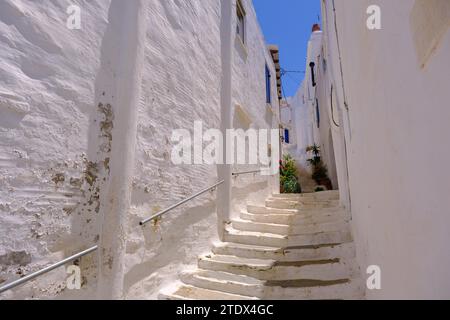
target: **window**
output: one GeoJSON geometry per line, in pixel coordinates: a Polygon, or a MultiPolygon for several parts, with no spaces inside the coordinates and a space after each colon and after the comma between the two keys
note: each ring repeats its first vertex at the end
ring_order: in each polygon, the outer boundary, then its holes
{"type": "Polygon", "coordinates": [[[320,112],[318,99],[316,99],[316,111],[317,123],[317,127],[320,128],[320,112]]]}
{"type": "Polygon", "coordinates": [[[312,86],[315,87],[316,87],[315,74],[315,64],[314,62],[310,62],[309,67],[310,65],[311,71],[311,76],[312,86]]]}
{"type": "Polygon", "coordinates": [[[242,43],[245,43],[245,18],[246,14],[242,4],[241,1],[242,0],[237,0],[237,34],[240,38],[242,41],[242,43]]]}
{"type": "Polygon", "coordinates": [[[265,67],[266,88],[266,102],[269,104],[271,104],[271,76],[270,71],[267,65],[265,67]]]}
{"type": "Polygon", "coordinates": [[[286,144],[290,144],[290,140],[289,131],[290,130],[286,129],[284,131],[284,139],[286,144]]]}

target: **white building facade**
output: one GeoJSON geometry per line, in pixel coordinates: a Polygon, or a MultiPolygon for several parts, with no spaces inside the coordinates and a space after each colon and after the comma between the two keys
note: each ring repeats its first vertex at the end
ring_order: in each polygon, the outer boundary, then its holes
{"type": "Polygon", "coordinates": [[[330,178],[332,182],[333,188],[338,189],[338,185],[334,155],[334,148],[329,146],[330,134],[332,133],[330,123],[326,117],[329,113],[325,106],[322,106],[322,86],[318,86],[319,82],[323,82],[326,75],[323,71],[325,61],[321,60],[322,52],[323,33],[318,24],[314,25],[312,31],[311,37],[308,43],[307,49],[305,78],[298,90],[295,96],[290,99],[291,107],[293,111],[293,130],[297,141],[293,155],[297,160],[301,172],[311,172],[307,160],[313,156],[306,151],[308,147],[315,145],[320,146],[323,159],[327,166],[330,178]]]}
{"type": "Polygon", "coordinates": [[[324,0],[322,4],[323,32],[312,53],[308,48],[308,64],[315,61],[316,84],[311,97],[311,75],[307,74],[304,82],[293,102],[298,110],[298,145],[300,153],[313,142],[320,145],[332,179],[336,181],[340,191],[342,205],[351,210],[353,230],[362,277],[368,278],[366,271],[379,266],[382,288],[367,289],[366,297],[370,299],[446,299],[450,297],[450,255],[448,249],[450,234],[447,229],[450,222],[448,188],[450,173],[445,164],[450,161],[449,134],[448,120],[450,116],[448,85],[450,81],[450,2],[444,0],[368,1],[324,0]],[[318,103],[320,126],[311,130],[310,123],[317,124],[317,118],[310,112],[314,103],[318,103]]]}

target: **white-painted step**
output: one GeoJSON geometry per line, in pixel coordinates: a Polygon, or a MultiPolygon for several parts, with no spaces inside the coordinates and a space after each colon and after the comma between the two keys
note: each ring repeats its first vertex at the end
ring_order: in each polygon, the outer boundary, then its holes
{"type": "Polygon", "coordinates": [[[184,272],[180,275],[183,282],[189,285],[210,290],[217,290],[233,294],[254,297],[262,299],[264,298],[265,282],[254,278],[243,275],[238,275],[219,271],[203,270],[201,269],[196,271],[184,272]]]}
{"type": "Polygon", "coordinates": [[[341,231],[321,232],[312,234],[302,235],[294,235],[288,237],[288,247],[300,246],[298,247],[307,246],[320,246],[324,245],[348,243],[353,241],[353,239],[350,231],[349,230],[345,231],[341,231]]]}
{"type": "Polygon", "coordinates": [[[260,259],[251,259],[232,256],[208,255],[199,258],[199,268],[206,270],[218,271],[252,277],[261,280],[281,281],[292,280],[304,280],[335,281],[349,279],[353,277],[356,273],[354,261],[341,259],[298,263],[282,263],[274,260],[260,259]]]}
{"type": "Polygon", "coordinates": [[[317,202],[315,201],[309,202],[305,201],[304,203],[300,201],[290,201],[281,199],[277,199],[273,200],[270,199],[265,202],[266,207],[280,209],[303,209],[326,208],[336,208],[340,206],[340,204],[337,200],[317,202]]]}
{"type": "Polygon", "coordinates": [[[249,220],[235,219],[232,222],[232,226],[237,230],[247,231],[251,231],[267,233],[283,235],[289,235],[291,230],[291,226],[286,224],[286,225],[281,224],[265,223],[253,222],[249,220]]]}
{"type": "Polygon", "coordinates": [[[224,235],[224,241],[244,244],[255,245],[267,246],[278,247],[288,247],[288,236],[284,236],[276,234],[265,233],[236,230],[230,226],[227,226],[224,235]]]}
{"type": "Polygon", "coordinates": [[[266,201],[277,202],[275,203],[287,202],[289,203],[294,202],[298,204],[309,205],[334,205],[339,206],[341,201],[337,200],[327,199],[317,199],[308,197],[292,198],[287,198],[271,197],[266,200],[266,201]]]}
{"type": "Polygon", "coordinates": [[[252,205],[248,205],[246,210],[250,213],[257,214],[298,214],[300,211],[296,209],[282,209],[270,208],[263,206],[252,205]]]}
{"type": "Polygon", "coordinates": [[[330,212],[326,213],[318,213],[314,215],[304,215],[282,214],[254,214],[244,211],[242,211],[240,215],[240,219],[260,223],[278,224],[289,225],[305,225],[316,224],[329,223],[343,221],[345,222],[350,220],[350,216],[347,212],[343,211],[330,212]]]}
{"type": "Polygon", "coordinates": [[[303,199],[307,199],[328,200],[339,200],[340,194],[339,196],[339,191],[326,191],[322,192],[309,193],[297,194],[274,194],[273,193],[272,198],[286,199],[292,200],[303,199]]]}
{"type": "Polygon", "coordinates": [[[294,287],[291,285],[290,287],[266,286],[264,290],[264,299],[269,300],[360,300],[364,298],[365,289],[360,280],[355,279],[351,279],[346,282],[319,286],[294,287]]]}
{"type": "Polygon", "coordinates": [[[345,231],[351,231],[348,223],[344,221],[331,222],[327,223],[312,223],[305,225],[301,224],[295,225],[282,224],[264,223],[252,221],[250,220],[236,219],[231,222],[233,226],[236,230],[262,232],[274,234],[285,235],[297,235],[314,234],[322,232],[345,231]]]}
{"type": "Polygon", "coordinates": [[[219,255],[229,255],[247,258],[264,259],[269,259],[283,262],[292,261],[290,262],[299,261],[330,260],[339,258],[346,259],[354,259],[356,250],[353,243],[349,243],[316,248],[287,248],[265,247],[248,245],[233,243],[226,243],[221,242],[214,244],[213,253],[219,255]]]}
{"type": "Polygon", "coordinates": [[[307,246],[316,246],[345,243],[353,241],[350,231],[324,232],[314,234],[304,235],[283,236],[276,234],[237,230],[229,226],[228,226],[224,235],[224,241],[245,244],[278,247],[307,246]]]}
{"type": "Polygon", "coordinates": [[[225,300],[259,300],[255,297],[251,297],[233,294],[220,291],[206,289],[183,284],[182,284],[172,291],[164,290],[160,293],[159,298],[161,300],[216,300],[220,301],[225,300]]]}
{"type": "Polygon", "coordinates": [[[345,280],[334,282],[316,282],[308,281],[304,282],[300,281],[274,282],[256,279],[251,277],[218,271],[201,270],[186,272],[181,275],[183,282],[191,286],[197,287],[210,290],[216,290],[242,296],[251,296],[259,299],[292,300],[320,299],[327,300],[356,299],[361,299],[364,292],[360,282],[353,280],[345,280]]]}
{"type": "Polygon", "coordinates": [[[340,207],[328,208],[318,207],[314,207],[294,209],[286,209],[272,208],[264,206],[248,205],[246,212],[254,214],[270,214],[277,215],[275,214],[286,215],[295,215],[301,217],[314,217],[319,215],[328,214],[332,214],[346,212],[344,208],[340,207]]]}

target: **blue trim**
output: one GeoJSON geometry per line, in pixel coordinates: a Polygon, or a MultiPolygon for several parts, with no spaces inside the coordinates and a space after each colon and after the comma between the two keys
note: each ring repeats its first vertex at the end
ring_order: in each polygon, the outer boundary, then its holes
{"type": "Polygon", "coordinates": [[[271,104],[272,101],[271,96],[271,76],[270,71],[267,65],[265,65],[265,70],[266,88],[266,102],[270,104],[271,104]]]}
{"type": "Polygon", "coordinates": [[[285,142],[286,144],[290,144],[290,138],[289,129],[285,129],[284,132],[285,138],[285,142]]]}

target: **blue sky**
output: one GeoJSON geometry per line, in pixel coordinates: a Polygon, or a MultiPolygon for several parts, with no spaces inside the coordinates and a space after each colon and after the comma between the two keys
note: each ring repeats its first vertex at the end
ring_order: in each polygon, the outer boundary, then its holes
{"type": "MultiPolygon", "coordinates": [[[[270,44],[278,44],[280,51],[280,64],[285,70],[304,71],[305,69],[307,43],[311,34],[312,25],[319,22],[320,8],[320,0],[253,0],[254,6],[267,43],[270,44]]],[[[294,96],[305,74],[300,73],[289,73],[283,77],[283,85],[286,96],[294,96]]]]}

